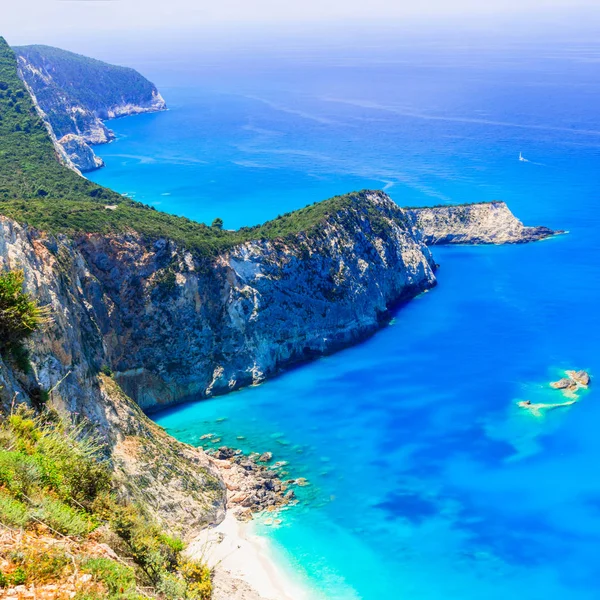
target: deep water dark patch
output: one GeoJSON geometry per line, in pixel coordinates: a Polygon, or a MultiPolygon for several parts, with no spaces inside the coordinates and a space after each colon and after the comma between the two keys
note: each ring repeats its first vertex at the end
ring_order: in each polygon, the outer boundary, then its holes
{"type": "Polygon", "coordinates": [[[436,514],[437,510],[436,504],[429,500],[425,499],[416,493],[408,492],[394,492],[387,495],[384,501],[374,505],[375,508],[379,508],[386,513],[386,520],[394,520],[402,518],[407,519],[414,523],[419,523],[428,518],[436,514]]]}

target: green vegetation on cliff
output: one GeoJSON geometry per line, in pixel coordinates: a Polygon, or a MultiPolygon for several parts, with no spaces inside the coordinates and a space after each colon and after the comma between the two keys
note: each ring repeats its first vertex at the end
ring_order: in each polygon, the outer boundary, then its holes
{"type": "Polygon", "coordinates": [[[77,600],[138,600],[156,596],[169,600],[209,600],[211,593],[210,571],[204,564],[186,560],[182,554],[184,543],[167,535],[138,507],[118,501],[113,495],[113,484],[109,466],[104,459],[101,445],[84,434],[84,426],[73,427],[62,422],[51,412],[35,418],[27,408],[20,407],[3,417],[0,424],[0,530],[13,533],[5,543],[0,535],[0,558],[3,564],[0,574],[0,587],[34,584],[42,595],[44,585],[65,586],[64,598],[75,592],[77,600]],[[92,578],[80,577],[87,572],[92,578]]]}
{"type": "Polygon", "coordinates": [[[79,199],[104,198],[108,200],[119,196],[113,192],[100,188],[58,163],[53,145],[44,124],[37,114],[29,94],[17,74],[15,54],[0,37],[0,201],[15,199],[46,198],[50,200],[69,198],[74,200],[79,199]]]}
{"type": "MultiPolygon", "coordinates": [[[[24,85],[17,75],[16,56],[4,40],[0,37],[0,214],[51,233],[63,233],[74,236],[84,233],[115,233],[133,230],[152,240],[162,237],[168,238],[203,256],[211,256],[247,240],[283,238],[312,228],[344,209],[354,206],[364,197],[364,192],[336,197],[279,217],[261,226],[245,227],[237,231],[227,231],[218,226],[211,227],[188,219],[160,212],[101,187],[81,177],[58,162],[53,145],[24,85]]],[[[373,214],[374,219],[372,225],[376,225],[377,215],[373,214]]],[[[370,210],[365,202],[363,210],[370,210]]]]}
{"type": "Polygon", "coordinates": [[[0,273],[0,355],[6,358],[11,357],[22,370],[27,370],[29,366],[27,358],[28,353],[23,344],[24,340],[31,336],[35,330],[47,320],[48,316],[45,310],[38,305],[23,289],[24,281],[24,272],[19,270],[0,273]]]}

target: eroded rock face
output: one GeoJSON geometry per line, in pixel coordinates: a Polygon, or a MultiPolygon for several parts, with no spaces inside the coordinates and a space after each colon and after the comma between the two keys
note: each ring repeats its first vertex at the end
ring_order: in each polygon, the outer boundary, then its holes
{"type": "Polygon", "coordinates": [[[137,236],[89,236],[79,241],[78,248],[104,293],[90,298],[106,347],[109,362],[124,390],[146,410],[192,397],[197,398],[218,394],[261,381],[291,363],[306,360],[348,345],[376,331],[387,320],[390,307],[435,285],[432,256],[404,222],[404,213],[383,193],[373,192],[368,199],[310,231],[310,235],[300,234],[284,241],[256,241],[242,244],[208,262],[200,261],[165,239],[148,246],[137,236]],[[374,231],[367,211],[376,209],[382,217],[380,230],[374,231]]]}
{"type": "Polygon", "coordinates": [[[99,373],[99,369],[107,363],[106,346],[89,298],[102,298],[103,290],[87,267],[84,259],[72,242],[63,237],[54,238],[20,225],[4,217],[0,217],[0,269],[24,269],[27,290],[42,304],[51,308],[52,322],[44,330],[36,334],[30,345],[32,372],[25,375],[9,363],[0,359],[0,404],[6,412],[12,403],[31,402],[40,397],[40,391],[48,391],[57,386],[51,394],[50,403],[63,413],[70,413],[75,421],[86,419],[93,423],[95,431],[105,443],[117,476],[122,483],[122,493],[139,502],[173,531],[185,534],[193,527],[219,522],[224,516],[226,491],[220,476],[203,451],[177,442],[149,420],[135,403],[123,393],[112,379],[99,373]]]}
{"type": "Polygon", "coordinates": [[[62,147],[68,158],[82,173],[93,171],[104,166],[104,162],[100,157],[96,156],[92,149],[86,143],[80,135],[69,134],[57,141],[62,147]]]}
{"type": "Polygon", "coordinates": [[[512,213],[504,202],[493,202],[488,203],[454,206],[450,205],[446,206],[417,208],[407,209],[414,225],[422,234],[424,242],[428,245],[461,244],[509,244],[524,243],[542,240],[560,232],[556,232],[546,227],[526,227],[512,213]]]}

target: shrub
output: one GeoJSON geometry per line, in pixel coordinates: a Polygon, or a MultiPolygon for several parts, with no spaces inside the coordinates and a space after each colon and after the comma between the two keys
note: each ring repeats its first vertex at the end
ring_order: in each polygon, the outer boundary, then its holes
{"type": "Polygon", "coordinates": [[[35,517],[56,531],[64,535],[82,536],[93,530],[97,524],[93,518],[82,511],[74,509],[63,502],[46,495],[39,503],[34,512],[35,517]]]}
{"type": "Polygon", "coordinates": [[[0,274],[0,351],[4,356],[11,355],[19,368],[26,371],[28,367],[28,354],[22,342],[29,337],[35,330],[48,320],[48,311],[40,307],[28,294],[23,291],[24,279],[24,274],[22,270],[15,271],[7,271],[0,274]]]}
{"type": "Polygon", "coordinates": [[[175,570],[178,564],[179,554],[183,548],[183,544],[174,538],[164,535],[154,523],[146,518],[141,511],[130,505],[128,506],[116,507],[111,523],[113,530],[124,540],[133,559],[148,577],[150,582],[154,585],[158,584],[161,580],[163,573],[175,570]]]}
{"type": "Polygon", "coordinates": [[[33,491],[40,483],[41,475],[39,467],[35,458],[21,453],[4,450],[0,450],[0,484],[15,498],[22,500],[31,495],[33,491]]]}
{"type": "Polygon", "coordinates": [[[23,583],[43,583],[61,578],[67,566],[71,565],[71,560],[64,550],[56,548],[40,548],[39,546],[29,545],[22,549],[14,552],[10,556],[12,564],[18,566],[11,575],[12,584],[19,585],[14,581],[17,579],[23,583]]]}
{"type": "Polygon", "coordinates": [[[160,582],[157,585],[157,589],[163,598],[174,599],[185,598],[186,596],[187,586],[185,580],[176,573],[167,572],[162,575],[160,582]]]}
{"type": "Polygon", "coordinates": [[[13,527],[17,527],[21,528],[27,526],[31,520],[30,513],[27,506],[23,503],[10,497],[7,493],[0,493],[0,523],[13,527]]]}
{"type": "Polygon", "coordinates": [[[11,573],[8,579],[10,584],[17,586],[25,584],[27,580],[26,572],[21,566],[16,569],[11,573]]]}
{"type": "Polygon", "coordinates": [[[81,566],[82,570],[91,574],[96,581],[100,581],[106,588],[109,594],[122,594],[135,590],[135,574],[132,568],[120,564],[113,560],[106,558],[93,558],[85,561],[81,566]]]}
{"type": "Polygon", "coordinates": [[[203,563],[195,561],[186,561],[180,566],[180,571],[187,584],[187,591],[186,598],[193,600],[210,600],[212,593],[212,589],[211,572],[207,565],[203,563]]]}
{"type": "Polygon", "coordinates": [[[43,468],[43,481],[56,492],[63,501],[78,506],[82,505],[88,509],[99,494],[108,492],[111,486],[110,473],[106,465],[102,460],[102,446],[94,439],[89,436],[84,435],[83,427],[69,428],[60,424],[53,426],[44,426],[39,429],[41,433],[36,448],[36,453],[43,468]]]}

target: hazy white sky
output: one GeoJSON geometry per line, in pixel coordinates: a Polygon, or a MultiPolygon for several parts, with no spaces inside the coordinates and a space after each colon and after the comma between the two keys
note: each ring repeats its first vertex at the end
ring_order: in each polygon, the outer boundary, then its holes
{"type": "Polygon", "coordinates": [[[228,24],[249,25],[267,23],[320,22],[346,20],[369,20],[389,22],[400,22],[415,18],[449,18],[456,17],[470,19],[515,14],[546,16],[556,11],[565,12],[598,8],[600,0],[19,0],[15,1],[1,0],[0,34],[6,36],[13,45],[64,35],[110,32],[187,31],[228,24]]]}

